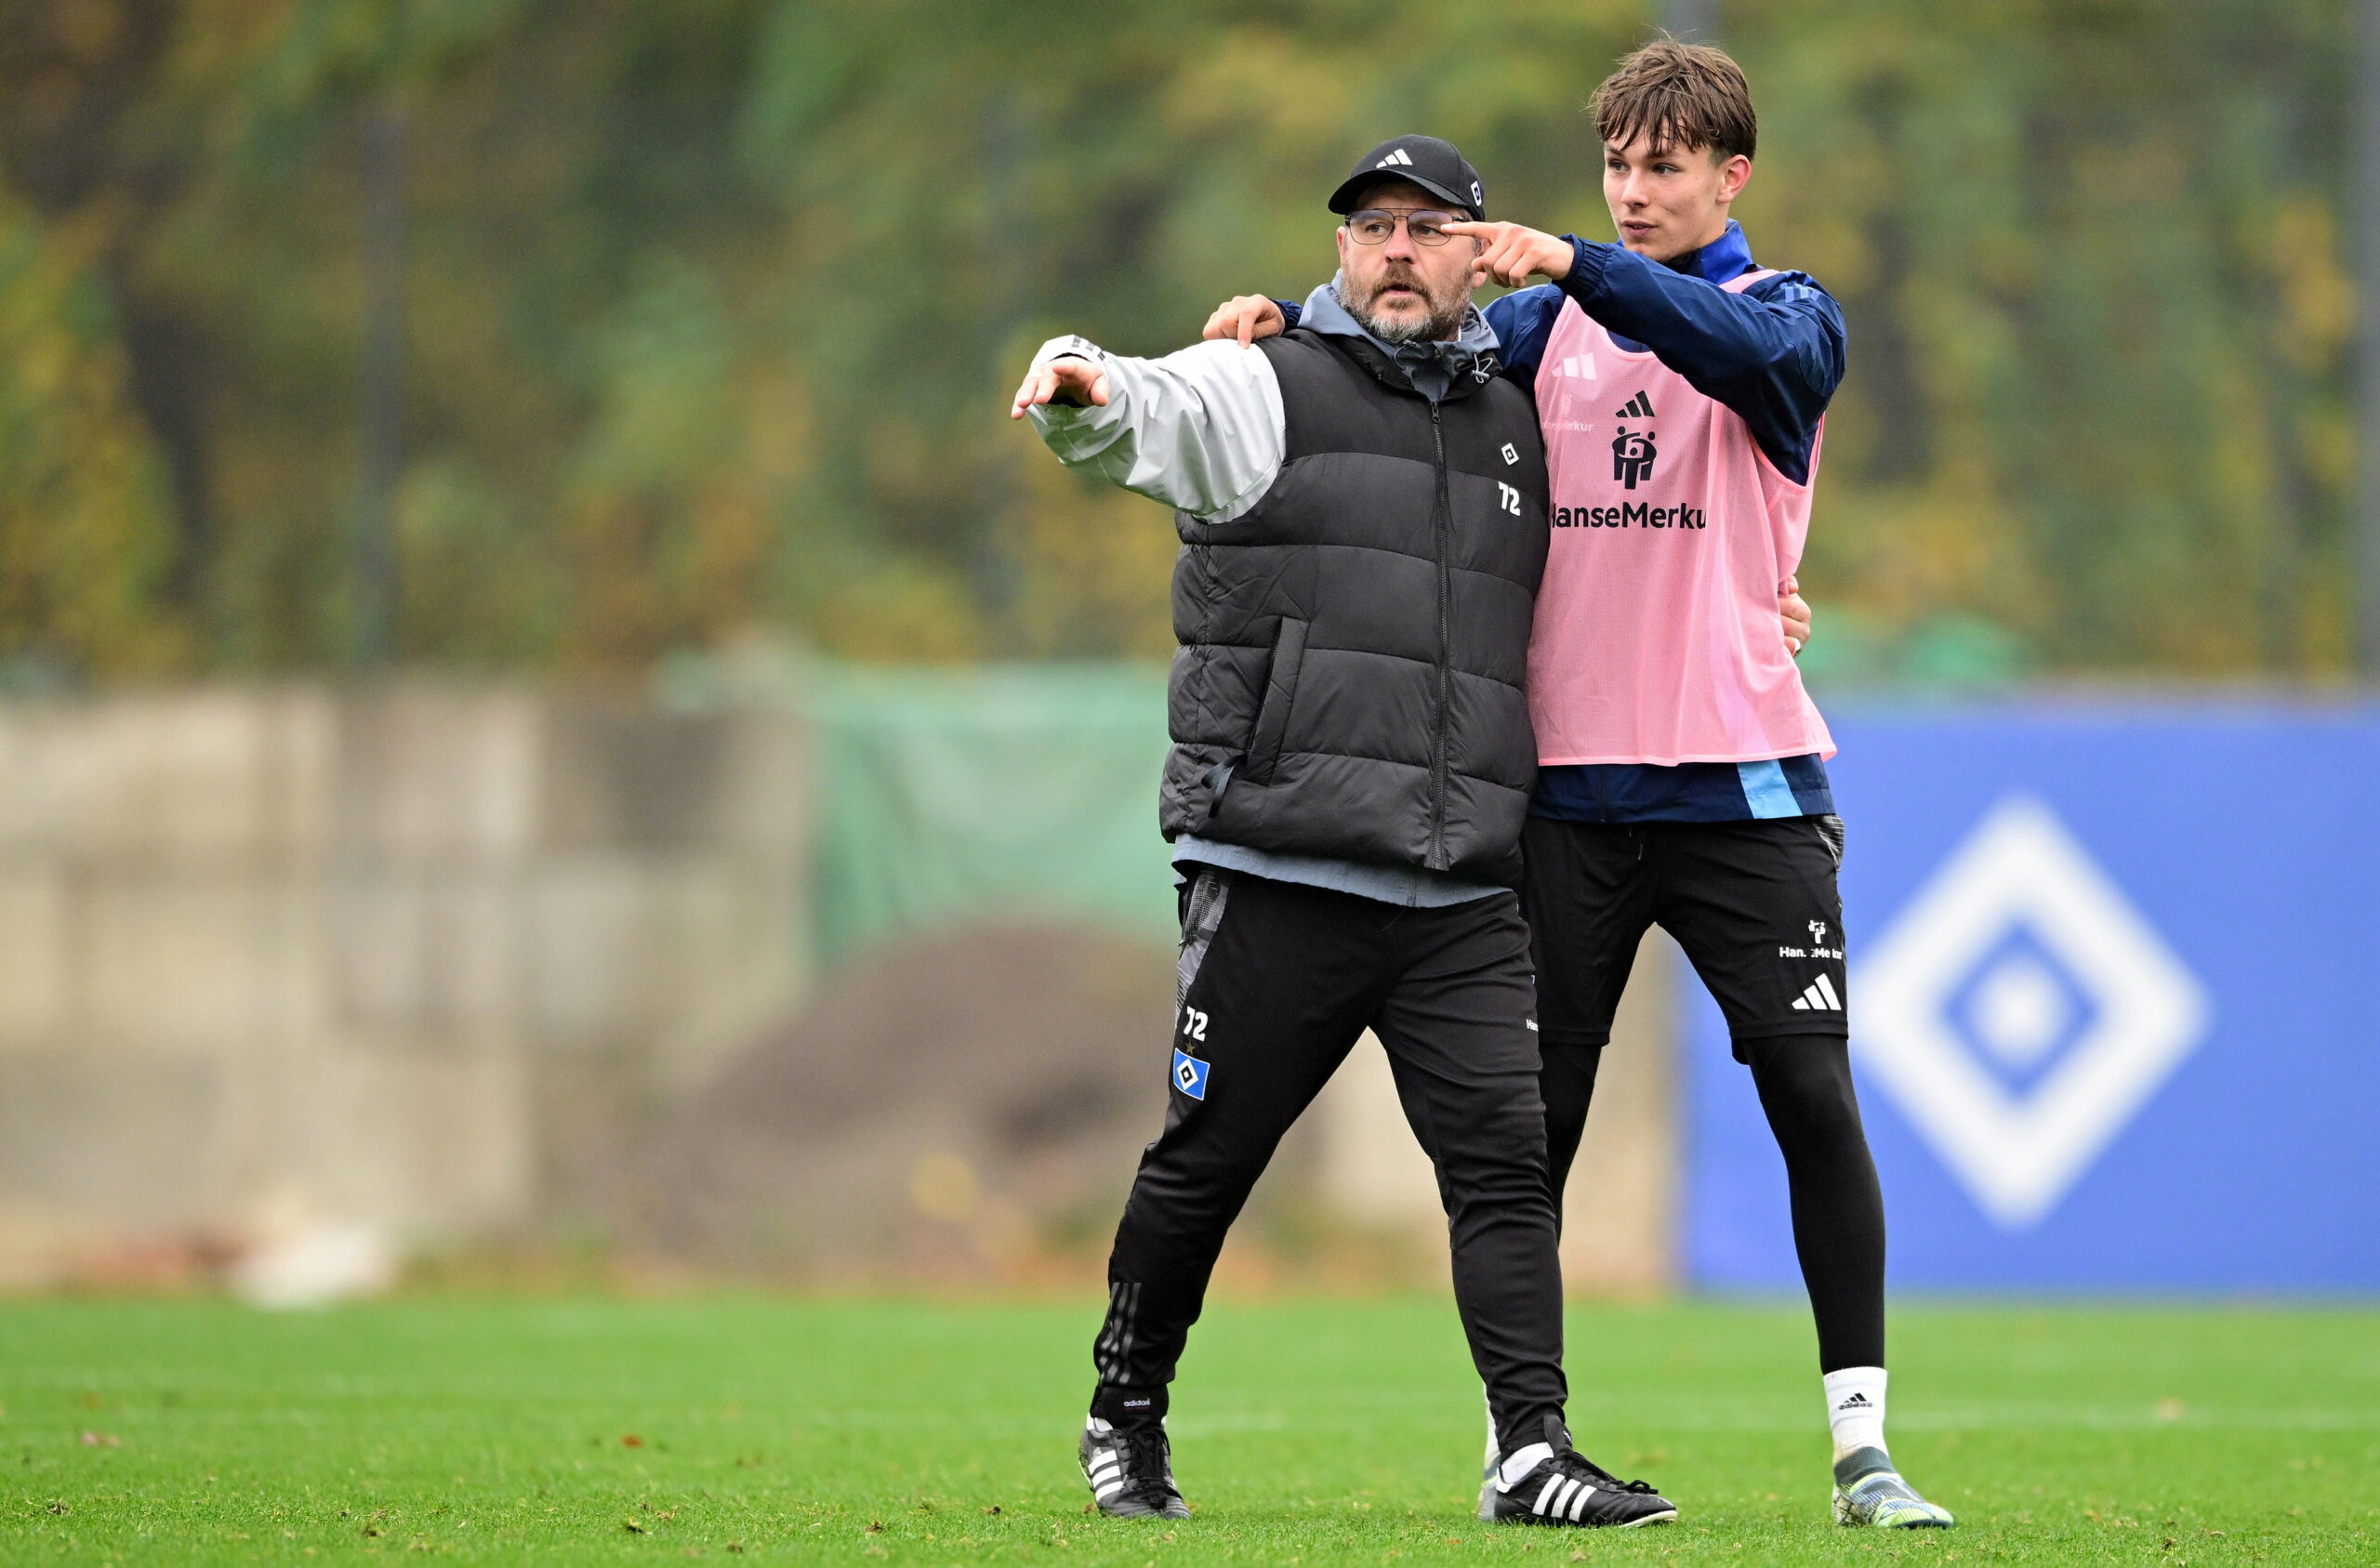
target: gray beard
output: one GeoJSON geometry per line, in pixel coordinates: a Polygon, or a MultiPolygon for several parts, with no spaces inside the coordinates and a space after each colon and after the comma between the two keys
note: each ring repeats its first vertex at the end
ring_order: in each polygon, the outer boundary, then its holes
{"type": "Polygon", "coordinates": [[[1464,315],[1464,302],[1459,301],[1448,308],[1438,308],[1434,301],[1432,313],[1420,321],[1387,321],[1355,304],[1349,296],[1347,284],[1342,278],[1333,288],[1340,303],[1371,336],[1393,346],[1421,340],[1446,341],[1457,338],[1464,315]]]}

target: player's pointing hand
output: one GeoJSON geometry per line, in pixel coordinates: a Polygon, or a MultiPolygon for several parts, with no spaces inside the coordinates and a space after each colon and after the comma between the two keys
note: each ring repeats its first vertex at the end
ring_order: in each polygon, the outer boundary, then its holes
{"type": "Polygon", "coordinates": [[[1569,241],[1514,223],[1457,221],[1443,225],[1447,234],[1474,238],[1481,244],[1478,265],[1492,281],[1511,286],[1523,284],[1534,274],[1558,280],[1567,274],[1576,257],[1569,241]]]}
{"type": "Polygon", "coordinates": [[[1029,370],[1017,390],[1012,411],[1012,419],[1023,418],[1029,407],[1056,403],[1070,406],[1106,406],[1110,401],[1109,378],[1105,368],[1081,357],[1063,357],[1029,370]]]}

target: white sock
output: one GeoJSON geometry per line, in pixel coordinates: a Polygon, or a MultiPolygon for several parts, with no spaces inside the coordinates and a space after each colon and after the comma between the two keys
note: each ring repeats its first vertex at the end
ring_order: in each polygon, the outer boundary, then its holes
{"type": "Polygon", "coordinates": [[[1540,1463],[1553,1456],[1554,1450],[1548,1443],[1542,1442],[1523,1446],[1504,1459],[1500,1468],[1500,1483],[1505,1490],[1525,1477],[1540,1463]]]}
{"type": "Polygon", "coordinates": [[[1887,1373],[1884,1367],[1850,1367],[1823,1375],[1823,1382],[1835,1457],[1839,1458],[1861,1447],[1885,1448],[1884,1432],[1887,1373]]]}

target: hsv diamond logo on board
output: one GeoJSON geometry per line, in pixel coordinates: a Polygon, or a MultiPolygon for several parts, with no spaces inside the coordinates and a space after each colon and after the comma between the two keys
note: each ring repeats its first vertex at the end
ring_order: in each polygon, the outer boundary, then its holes
{"type": "Polygon", "coordinates": [[[1982,1210],[2005,1231],[2026,1230],[2046,1217],[2206,1034],[2210,1010],[2204,988],[2056,815],[2038,799],[2021,795],[2002,798],[1928,880],[1859,963],[1853,988],[1858,1009],[1853,1039],[1860,1060],[1982,1210]]]}

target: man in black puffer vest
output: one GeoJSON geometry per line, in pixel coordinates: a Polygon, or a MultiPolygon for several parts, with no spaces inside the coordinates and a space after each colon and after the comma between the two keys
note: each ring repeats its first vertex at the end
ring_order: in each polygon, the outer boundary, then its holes
{"type": "Polygon", "coordinates": [[[1168,1124],[1145,1153],[1110,1257],[1110,1306],[1093,1349],[1098,1380],[1079,1454],[1096,1501],[1110,1515],[1182,1517],[1163,1428],[1170,1382],[1225,1233],[1278,1141],[1368,1028],[1383,1042],[1410,1125],[1435,1164],[1449,1226],[1457,1301],[1498,1434],[1503,1516],[1548,1523],[1634,1524],[1675,1516],[1647,1486],[1619,1482],[1572,1452],[1562,1426],[1561,1291],[1546,1154],[1527,936],[1512,887],[1536,765],[1523,682],[1535,592],[1547,551],[1547,481],[1536,410],[1525,392],[1498,376],[1494,337],[1469,302],[1477,249],[1443,225],[1485,217],[1478,176],[1448,143],[1408,135],[1368,152],[1334,195],[1341,275],[1309,300],[1301,328],[1258,346],[1208,342],[1157,361],[1115,358],[1079,338],[1045,345],[1014,401],[1064,462],[1176,507],[1183,546],[1172,594],[1177,636],[1160,822],[1183,880],[1181,982],[1168,1124]]]}

